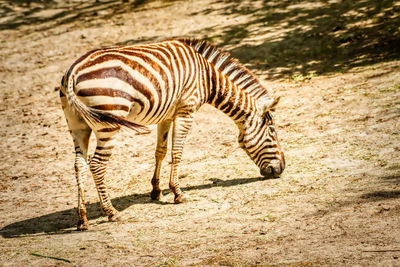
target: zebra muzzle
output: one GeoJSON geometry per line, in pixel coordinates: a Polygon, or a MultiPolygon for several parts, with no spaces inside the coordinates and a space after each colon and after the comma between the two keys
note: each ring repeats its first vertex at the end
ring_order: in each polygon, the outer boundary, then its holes
{"type": "Polygon", "coordinates": [[[262,175],[267,178],[275,178],[279,177],[283,170],[279,161],[278,159],[275,163],[275,161],[271,162],[268,166],[261,168],[260,172],[261,174],[262,175]]]}

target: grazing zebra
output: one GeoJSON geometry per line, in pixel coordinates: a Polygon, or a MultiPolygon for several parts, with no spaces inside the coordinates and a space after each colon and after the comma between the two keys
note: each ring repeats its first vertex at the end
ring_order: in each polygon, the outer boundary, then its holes
{"type": "Polygon", "coordinates": [[[105,48],[90,51],[75,61],[64,76],[61,82],[60,99],[75,147],[75,167],[78,190],[78,230],[86,230],[88,225],[82,181],[87,175],[88,166],[93,176],[98,193],[102,210],[108,215],[110,222],[119,219],[118,211],[113,207],[104,182],[107,164],[115,144],[115,136],[123,125],[143,134],[149,130],[143,125],[158,124],[158,134],[155,155],[155,171],[151,181],[153,188],[151,194],[151,199],[160,199],[161,195],[159,180],[161,164],[166,154],[168,134],[173,122],[172,141],[172,160],[169,186],[174,194],[174,203],[181,203],[183,198],[178,179],[178,166],[181,161],[184,142],[193,122],[194,113],[205,103],[211,104],[232,118],[239,128],[239,144],[260,169],[261,174],[266,177],[278,177],[285,168],[284,155],[279,144],[271,113],[280,99],[272,99],[263,87],[250,71],[241,65],[227,53],[222,51],[206,41],[189,39],[178,39],[155,43],[105,48]],[[96,137],[97,145],[93,156],[88,160],[88,143],[92,130],[96,137]]]}

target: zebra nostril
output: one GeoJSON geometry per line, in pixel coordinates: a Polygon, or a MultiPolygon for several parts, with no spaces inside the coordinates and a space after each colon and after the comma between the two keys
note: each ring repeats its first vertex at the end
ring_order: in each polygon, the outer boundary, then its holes
{"type": "Polygon", "coordinates": [[[273,170],[272,166],[268,166],[263,168],[260,170],[261,175],[263,175],[263,176],[268,178],[273,176],[274,174],[274,168],[273,170]]]}

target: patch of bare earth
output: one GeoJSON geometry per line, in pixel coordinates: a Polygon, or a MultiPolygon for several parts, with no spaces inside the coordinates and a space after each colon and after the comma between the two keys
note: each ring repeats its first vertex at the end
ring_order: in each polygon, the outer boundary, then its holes
{"type": "Polygon", "coordinates": [[[17,3],[3,1],[0,5],[2,12],[0,42],[0,113],[1,119],[0,212],[0,266],[198,266],[400,266],[400,63],[397,59],[399,31],[399,1],[381,1],[381,7],[372,0],[352,5],[352,1],[299,1],[295,3],[264,1],[70,1],[17,3]],[[101,214],[94,184],[91,180],[85,181],[89,222],[89,231],[76,232],[77,195],[73,167],[73,147],[61,109],[56,88],[63,73],[78,56],[95,47],[164,39],[172,36],[186,36],[208,38],[231,52],[254,71],[264,85],[282,99],[275,116],[279,136],[286,155],[287,166],[282,178],[267,180],[261,178],[256,167],[237,145],[237,128],[230,119],[210,106],[204,106],[198,114],[185,148],[180,181],[190,201],[179,205],[173,204],[173,195],[168,191],[169,157],[162,168],[164,196],[161,202],[152,202],[149,197],[156,133],[140,136],[124,129],[111,161],[108,182],[113,202],[123,215],[124,221],[111,223],[101,214]]]}

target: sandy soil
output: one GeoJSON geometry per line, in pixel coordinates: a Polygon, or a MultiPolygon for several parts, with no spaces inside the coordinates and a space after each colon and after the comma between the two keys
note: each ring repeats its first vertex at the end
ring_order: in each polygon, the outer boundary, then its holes
{"type": "Polygon", "coordinates": [[[319,1],[93,1],[37,1],[0,1],[0,111],[1,119],[0,212],[0,266],[308,266],[400,266],[400,60],[400,1],[394,1],[319,1]],[[168,188],[169,158],[164,163],[162,185],[164,196],[162,202],[152,202],[149,197],[156,132],[141,137],[125,129],[121,134],[111,162],[108,181],[113,202],[124,217],[123,222],[111,223],[101,214],[93,180],[85,181],[90,229],[84,232],[75,231],[77,196],[73,167],[73,147],[59,103],[57,87],[63,73],[79,55],[95,47],[160,40],[175,36],[206,38],[230,52],[253,71],[269,89],[282,98],[275,115],[279,137],[287,158],[287,166],[282,178],[267,180],[261,178],[256,167],[237,145],[237,129],[230,119],[210,106],[204,106],[197,115],[193,129],[187,140],[181,172],[181,183],[190,201],[179,205],[173,204],[173,197],[168,188]]]}

